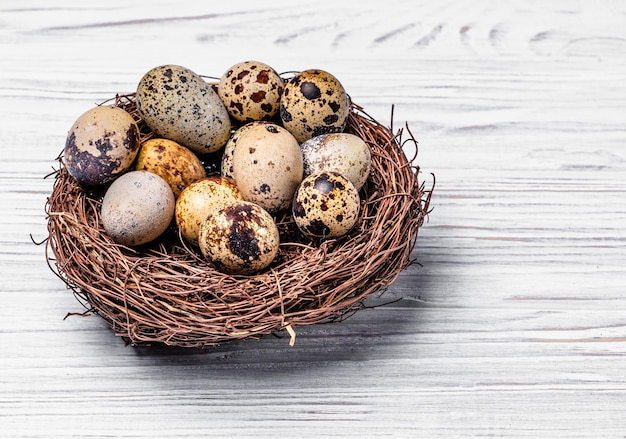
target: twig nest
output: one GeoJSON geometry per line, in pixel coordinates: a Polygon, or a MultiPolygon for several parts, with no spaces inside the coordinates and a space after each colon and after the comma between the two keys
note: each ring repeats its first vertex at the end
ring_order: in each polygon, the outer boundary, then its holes
{"type": "MultiPolygon", "coordinates": [[[[172,186],[155,172],[128,168],[112,182],[86,186],[71,175],[72,163],[65,149],[46,208],[49,237],[46,250],[48,263],[88,310],[104,318],[118,335],[133,346],[160,343],[176,346],[202,348],[238,339],[251,338],[286,330],[293,344],[297,326],[338,321],[363,308],[366,297],[384,291],[412,261],[411,256],[419,230],[429,210],[431,194],[418,180],[419,166],[404,153],[417,143],[408,129],[395,131],[380,124],[350,99],[334,77],[318,82],[324,75],[318,70],[297,75],[288,82],[281,98],[282,109],[273,121],[236,122],[231,127],[225,107],[209,110],[209,101],[185,99],[195,93],[217,96],[213,86],[187,69],[164,65],[146,74],[137,92],[115,97],[114,108],[129,115],[134,122],[127,124],[145,146],[151,138],[167,138],[198,155],[207,175],[182,189],[176,200],[172,186]],[[360,139],[370,153],[370,171],[364,184],[335,162],[329,168],[320,165],[352,148],[328,148],[325,159],[306,177],[301,144],[309,139],[340,131],[360,139]],[[173,138],[176,131],[193,132],[202,119],[212,126],[210,133],[173,138]],[[296,114],[303,125],[291,125],[296,135],[286,127],[296,114]],[[147,227],[142,218],[149,215],[152,226],[147,227]],[[301,114],[295,110],[300,98],[301,114]],[[193,136],[204,140],[194,144],[193,136]],[[288,190],[278,191],[281,184],[288,190]]],[[[363,165],[368,161],[353,151],[346,160],[363,165]]]]}

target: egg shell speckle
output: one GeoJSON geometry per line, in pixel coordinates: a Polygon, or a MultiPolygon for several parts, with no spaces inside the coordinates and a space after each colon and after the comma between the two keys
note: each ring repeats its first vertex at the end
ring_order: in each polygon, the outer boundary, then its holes
{"type": "Polygon", "coordinates": [[[230,117],[224,105],[215,90],[199,75],[187,68],[175,65],[164,65],[153,68],[142,77],[137,88],[136,98],[138,110],[146,123],[157,135],[177,142],[200,154],[215,152],[222,148],[229,139],[231,127],[230,117]]]}
{"type": "Polygon", "coordinates": [[[344,88],[337,78],[325,71],[317,69],[310,69],[298,73],[286,83],[281,100],[279,113],[284,127],[288,129],[295,137],[301,143],[313,137],[323,134],[344,131],[349,113],[349,98],[344,88]]]}
{"type": "Polygon", "coordinates": [[[314,137],[304,142],[300,146],[303,155],[304,171],[305,176],[322,171],[335,171],[350,179],[358,191],[364,185],[371,171],[371,153],[368,145],[358,136],[348,133],[332,133],[314,137]]]}
{"type": "Polygon", "coordinates": [[[136,159],[135,170],[144,170],[152,172],[160,176],[166,180],[172,189],[175,197],[178,197],[182,190],[190,184],[206,176],[205,168],[199,158],[192,151],[176,142],[167,139],[157,138],[152,138],[143,143],[136,159]]]}
{"type": "Polygon", "coordinates": [[[238,140],[233,153],[233,174],[244,199],[258,204],[272,215],[289,208],[294,193],[303,176],[303,163],[299,145],[295,138],[286,130],[278,125],[270,123],[256,125],[247,130],[238,140]]]}
{"type": "Polygon", "coordinates": [[[135,246],[145,244],[159,237],[169,226],[173,217],[175,206],[175,200],[174,195],[169,185],[162,177],[147,171],[131,171],[117,178],[106,191],[101,204],[101,214],[103,226],[108,235],[116,242],[131,246],[135,246]]]}
{"type": "Polygon", "coordinates": [[[211,176],[199,180],[191,184],[183,190],[176,201],[175,214],[176,223],[184,239],[188,242],[195,246],[199,246],[198,239],[201,224],[213,210],[217,209],[234,200],[241,200],[241,194],[234,180],[219,176],[211,176]]]}
{"type": "Polygon", "coordinates": [[[89,186],[98,186],[109,182],[128,170],[135,159],[140,146],[138,127],[131,115],[121,108],[102,105],[90,109],[81,115],[69,130],[64,149],[63,160],[69,174],[82,184],[89,186]]]}
{"type": "Polygon", "coordinates": [[[360,209],[360,201],[357,189],[345,176],[335,172],[321,172],[306,176],[295,193],[292,208],[292,212],[295,223],[302,233],[313,238],[334,238],[342,236],[349,232],[357,222],[360,209]]]}
{"type": "Polygon", "coordinates": [[[223,74],[218,85],[218,93],[232,118],[240,122],[245,122],[257,120],[269,120],[278,114],[284,84],[283,80],[273,68],[266,64],[256,61],[247,61],[236,64],[223,74]]]}
{"type": "Polygon", "coordinates": [[[259,206],[253,203],[244,201],[234,201],[213,212],[201,225],[199,237],[200,249],[205,258],[213,262],[220,271],[232,274],[253,274],[269,266],[275,258],[278,253],[280,242],[279,232],[273,219],[269,213],[259,206]]]}

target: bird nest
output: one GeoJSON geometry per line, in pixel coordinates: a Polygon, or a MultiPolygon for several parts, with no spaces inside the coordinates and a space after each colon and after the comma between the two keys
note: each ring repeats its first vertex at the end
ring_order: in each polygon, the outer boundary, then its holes
{"type": "MultiPolygon", "coordinates": [[[[59,157],[59,169],[52,174],[56,180],[46,205],[48,236],[46,243],[46,257],[51,270],[58,275],[86,308],[86,313],[95,313],[108,322],[116,334],[132,345],[166,344],[175,346],[201,348],[235,340],[288,331],[293,345],[297,326],[338,321],[365,307],[365,299],[372,294],[383,292],[412,261],[411,254],[421,227],[429,210],[432,189],[427,189],[418,181],[417,144],[408,127],[394,132],[393,127],[384,127],[352,102],[345,131],[359,136],[370,146],[372,160],[371,175],[361,190],[361,211],[357,224],[347,236],[312,242],[299,235],[289,214],[275,219],[282,237],[278,256],[269,268],[255,275],[231,275],[220,272],[195,249],[184,243],[174,224],[155,242],[134,248],[117,244],[107,236],[101,221],[100,206],[104,189],[90,190],[81,187],[68,173],[59,157]],[[410,160],[403,151],[414,148],[415,154],[410,160]]],[[[152,135],[136,110],[134,94],[116,96],[114,104],[130,113],[138,123],[144,141],[152,135]]]]}

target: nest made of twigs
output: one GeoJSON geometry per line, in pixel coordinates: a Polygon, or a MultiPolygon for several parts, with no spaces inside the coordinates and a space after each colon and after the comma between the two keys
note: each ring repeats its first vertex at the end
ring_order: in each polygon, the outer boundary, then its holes
{"type": "MultiPolygon", "coordinates": [[[[361,190],[361,212],[357,224],[349,234],[341,238],[312,242],[297,238],[291,217],[276,218],[281,234],[279,255],[269,269],[255,275],[243,276],[224,274],[204,259],[199,252],[185,244],[173,227],[156,241],[138,248],[131,248],[114,243],[103,229],[100,214],[100,203],[104,190],[90,191],[80,187],[64,167],[60,156],[52,193],[47,201],[48,233],[46,256],[49,266],[68,286],[88,311],[103,317],[128,344],[139,345],[159,343],[183,347],[205,347],[236,339],[255,337],[287,329],[294,343],[294,327],[338,320],[364,307],[364,299],[371,294],[384,291],[411,262],[411,255],[419,230],[428,212],[431,194],[418,180],[419,168],[415,163],[418,144],[406,126],[409,137],[403,140],[404,131],[383,127],[353,102],[345,131],[360,136],[371,148],[372,166],[370,178],[361,190]],[[409,160],[403,151],[408,145],[415,148],[415,155],[409,160]]],[[[137,120],[144,140],[152,136],[135,109],[134,94],[116,96],[115,105],[125,109],[137,120]]]]}

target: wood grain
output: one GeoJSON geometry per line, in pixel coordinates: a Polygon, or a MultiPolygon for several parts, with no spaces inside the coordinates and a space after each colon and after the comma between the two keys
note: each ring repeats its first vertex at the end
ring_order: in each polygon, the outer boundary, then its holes
{"type": "Polygon", "coordinates": [[[98,5],[65,0],[54,3],[7,0],[0,5],[0,343],[0,437],[237,437],[503,437],[626,438],[626,231],[626,82],[626,3],[614,1],[393,1],[348,3],[323,1],[286,6],[278,2],[230,2],[203,6],[195,3],[109,1],[98,5]],[[414,255],[416,261],[383,296],[371,298],[371,304],[394,303],[363,311],[339,324],[297,328],[297,343],[290,349],[287,335],[233,343],[202,353],[177,349],[125,347],[97,317],[64,316],[83,309],[46,266],[44,247],[33,244],[46,238],[44,204],[53,182],[43,177],[51,171],[70,125],[81,112],[119,92],[132,91],[143,72],[161,63],[180,63],[208,76],[218,76],[231,65],[245,59],[260,59],[283,71],[322,67],[339,76],[354,100],[383,122],[401,128],[406,122],[419,141],[419,161],[425,183],[436,179],[434,209],[421,232],[414,255]]]}

